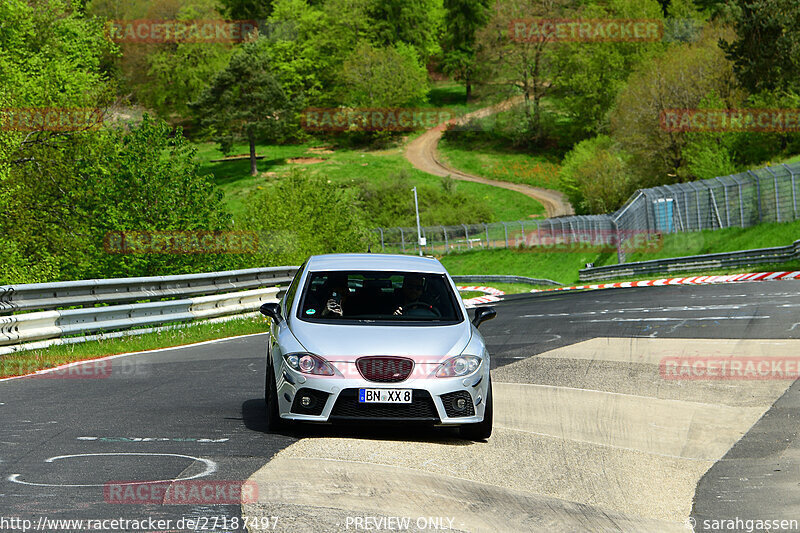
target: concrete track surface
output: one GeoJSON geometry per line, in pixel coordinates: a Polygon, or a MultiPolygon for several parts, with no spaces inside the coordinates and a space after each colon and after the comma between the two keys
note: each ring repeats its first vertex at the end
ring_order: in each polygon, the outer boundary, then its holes
{"type": "MultiPolygon", "coordinates": [[[[481,326],[492,354],[496,430],[486,443],[462,441],[454,431],[441,429],[311,426],[271,435],[263,426],[263,355],[266,338],[262,335],[123,358],[116,375],[94,380],[26,378],[0,383],[0,516],[93,517],[276,517],[268,529],[280,531],[689,531],[714,531],[709,519],[800,519],[800,441],[797,437],[800,403],[793,379],[665,379],[660,364],[665,357],[709,357],[743,361],[767,357],[785,362],[800,359],[800,281],[780,281],[739,285],[656,287],[518,296],[498,305],[498,318],[481,326]],[[179,479],[195,475],[210,480],[250,480],[258,486],[258,500],[240,505],[115,505],[105,501],[101,485],[111,480],[179,479]],[[214,472],[202,471],[213,462],[214,472]]],[[[205,531],[238,531],[230,527],[205,531]]]]}
{"type": "MultiPolygon", "coordinates": [[[[450,176],[455,179],[486,184],[519,192],[542,203],[545,208],[548,217],[554,217],[574,214],[574,210],[564,194],[558,191],[523,184],[494,180],[466,173],[453,168],[445,164],[438,155],[437,148],[447,125],[446,123],[429,130],[408,144],[406,151],[406,157],[414,167],[424,172],[438,176],[450,176]]],[[[485,117],[507,109],[521,102],[523,97],[516,97],[493,106],[481,109],[465,115],[459,121],[485,117]]]]}

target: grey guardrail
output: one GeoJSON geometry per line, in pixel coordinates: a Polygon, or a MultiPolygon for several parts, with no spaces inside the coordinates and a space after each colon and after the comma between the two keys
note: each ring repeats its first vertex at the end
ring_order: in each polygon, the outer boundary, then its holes
{"type": "Polygon", "coordinates": [[[124,331],[145,333],[153,330],[152,326],[172,325],[206,319],[216,320],[254,312],[265,302],[277,302],[283,288],[289,283],[299,267],[285,266],[186,275],[87,280],[38,284],[13,285],[0,287],[0,316],[0,343],[0,355],[57,344],[73,343],[96,338],[100,335],[117,336],[124,331]],[[64,309],[80,306],[85,308],[64,309]]]}
{"type": "Polygon", "coordinates": [[[289,283],[299,267],[293,266],[281,267],[259,268],[196,274],[129,278],[100,279],[34,284],[0,286],[0,315],[21,311],[48,310],[69,307],[161,300],[167,298],[183,298],[259,288],[289,283]]]}
{"type": "Polygon", "coordinates": [[[582,269],[579,272],[579,281],[591,281],[658,273],[665,273],[734,267],[743,267],[766,263],[780,263],[800,258],[800,239],[787,246],[690,256],[626,263],[582,269]]]}
{"type": "Polygon", "coordinates": [[[560,286],[561,284],[553,280],[533,278],[521,276],[505,275],[457,275],[452,277],[454,281],[468,283],[519,283],[535,285],[543,285],[560,286]]]}

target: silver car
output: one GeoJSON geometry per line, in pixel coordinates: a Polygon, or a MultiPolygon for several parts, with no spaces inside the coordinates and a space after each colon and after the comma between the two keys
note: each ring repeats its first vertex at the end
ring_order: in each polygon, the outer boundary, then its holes
{"type": "Polygon", "coordinates": [[[291,421],[324,423],[342,421],[420,422],[444,426],[459,426],[462,437],[479,441],[489,437],[492,429],[492,399],[489,354],[477,326],[497,314],[491,307],[477,308],[472,322],[450,276],[439,261],[430,258],[376,254],[336,254],[311,257],[299,270],[281,302],[264,304],[260,311],[271,319],[265,390],[268,426],[273,430],[291,421]]]}

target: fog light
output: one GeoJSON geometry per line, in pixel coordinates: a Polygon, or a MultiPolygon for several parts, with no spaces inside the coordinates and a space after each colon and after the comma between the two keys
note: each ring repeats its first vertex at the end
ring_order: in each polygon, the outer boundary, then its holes
{"type": "Polygon", "coordinates": [[[312,403],[312,399],[308,396],[302,396],[300,404],[301,402],[302,407],[306,408],[310,407],[312,403]]]}
{"type": "Polygon", "coordinates": [[[455,400],[454,405],[455,409],[459,411],[463,411],[466,407],[466,400],[462,397],[460,397],[455,400]]]}

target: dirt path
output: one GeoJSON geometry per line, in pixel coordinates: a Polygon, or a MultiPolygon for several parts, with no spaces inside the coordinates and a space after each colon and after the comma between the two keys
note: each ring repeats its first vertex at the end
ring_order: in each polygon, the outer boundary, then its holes
{"type": "MultiPolygon", "coordinates": [[[[438,144],[449,121],[427,131],[409,144],[406,149],[405,155],[414,167],[424,172],[438,176],[450,176],[455,179],[476,182],[507,189],[522,193],[542,203],[549,217],[553,217],[574,214],[574,210],[564,194],[558,191],[522,184],[493,180],[463,172],[446,165],[441,159],[437,151],[438,144]]],[[[523,98],[519,96],[505,101],[490,107],[480,109],[455,120],[465,120],[485,117],[507,109],[520,102],[523,98]]]]}

